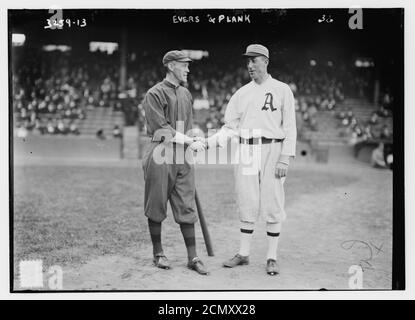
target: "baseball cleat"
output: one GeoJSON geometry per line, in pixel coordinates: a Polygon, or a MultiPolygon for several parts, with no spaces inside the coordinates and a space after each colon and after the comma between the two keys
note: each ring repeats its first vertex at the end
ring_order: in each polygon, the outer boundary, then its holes
{"type": "Polygon", "coordinates": [[[153,262],[156,267],[163,269],[170,269],[170,264],[167,258],[164,254],[156,254],[154,258],[153,257],[153,262]]]}
{"type": "Polygon", "coordinates": [[[276,260],[272,259],[268,259],[266,268],[267,274],[271,275],[275,275],[279,274],[279,267],[276,260]]]}
{"type": "Polygon", "coordinates": [[[208,275],[209,273],[205,267],[202,261],[197,257],[194,258],[188,262],[187,266],[188,268],[197,272],[202,275],[208,275]]]}
{"type": "Polygon", "coordinates": [[[236,254],[234,257],[224,262],[223,265],[225,267],[232,268],[239,265],[248,265],[249,263],[249,256],[241,256],[240,254],[236,254]]]}

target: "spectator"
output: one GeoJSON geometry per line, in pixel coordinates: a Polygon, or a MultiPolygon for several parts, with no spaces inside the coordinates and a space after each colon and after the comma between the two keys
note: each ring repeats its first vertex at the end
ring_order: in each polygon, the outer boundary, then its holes
{"type": "Polygon", "coordinates": [[[45,135],[43,134],[47,133],[47,129],[45,124],[44,123],[42,119],[38,118],[36,120],[35,128],[39,131],[41,135],[45,135]]]}
{"type": "Polygon", "coordinates": [[[356,117],[352,116],[350,119],[349,117],[350,121],[350,125],[351,129],[355,129],[358,124],[356,117]]]}
{"type": "Polygon", "coordinates": [[[385,143],[384,148],[384,157],[387,165],[392,171],[393,169],[393,144],[391,143],[385,143]]]}
{"type": "Polygon", "coordinates": [[[26,138],[28,134],[28,133],[27,129],[23,126],[19,125],[17,128],[16,132],[16,136],[19,138],[26,138]]]}
{"type": "Polygon", "coordinates": [[[370,125],[367,125],[364,130],[364,133],[366,137],[368,140],[373,139],[372,128],[370,125]]]}
{"type": "Polygon", "coordinates": [[[382,105],[378,111],[378,115],[381,117],[386,117],[390,116],[389,111],[382,105]]]}
{"type": "Polygon", "coordinates": [[[59,119],[57,123],[57,133],[64,134],[65,136],[68,132],[68,129],[63,120],[61,119],[59,119]]]}
{"type": "Polygon", "coordinates": [[[380,142],[377,148],[376,148],[372,151],[371,160],[371,165],[376,168],[386,168],[387,166],[384,156],[384,145],[381,141],[381,144],[380,142]]]}
{"type": "Polygon", "coordinates": [[[380,136],[381,139],[390,139],[392,135],[391,134],[389,127],[386,125],[384,125],[380,136]]]}
{"type": "Polygon", "coordinates": [[[318,129],[318,123],[316,118],[314,117],[310,119],[310,127],[312,131],[318,131],[319,127],[318,129]]]}
{"type": "Polygon", "coordinates": [[[113,129],[113,137],[116,138],[120,138],[122,137],[122,133],[118,125],[115,125],[113,129]]]}
{"type": "Polygon", "coordinates": [[[346,118],[346,115],[344,111],[340,111],[337,116],[339,120],[340,119],[342,120],[346,118]]]}
{"type": "Polygon", "coordinates": [[[314,117],[317,113],[318,110],[317,109],[315,105],[314,104],[310,104],[312,105],[308,108],[308,112],[310,117],[314,117]]]}
{"type": "Polygon", "coordinates": [[[392,101],[392,99],[389,93],[385,93],[387,94],[384,94],[382,101],[382,106],[385,108],[390,109],[392,101]]]}
{"type": "Polygon", "coordinates": [[[351,145],[355,145],[359,142],[358,135],[356,132],[352,132],[349,140],[349,144],[351,145]]]}
{"type": "Polygon", "coordinates": [[[378,122],[378,114],[375,112],[373,112],[371,117],[370,119],[370,123],[373,124],[377,124],[378,122]]]}
{"type": "Polygon", "coordinates": [[[102,128],[100,129],[96,132],[96,137],[101,140],[105,140],[106,138],[104,134],[104,132],[102,128]]]}
{"type": "Polygon", "coordinates": [[[73,121],[72,120],[69,126],[69,131],[71,134],[78,135],[80,134],[80,132],[75,122],[73,121]]]}
{"type": "Polygon", "coordinates": [[[348,118],[346,116],[344,119],[343,117],[342,124],[344,127],[348,127],[350,123],[348,118]]]}
{"type": "Polygon", "coordinates": [[[334,109],[336,105],[336,103],[334,99],[333,98],[328,102],[327,109],[330,110],[334,110],[334,109]]]}
{"type": "Polygon", "coordinates": [[[47,133],[50,134],[54,134],[56,131],[56,129],[52,119],[50,117],[49,120],[48,120],[46,128],[47,128],[47,133]]]}

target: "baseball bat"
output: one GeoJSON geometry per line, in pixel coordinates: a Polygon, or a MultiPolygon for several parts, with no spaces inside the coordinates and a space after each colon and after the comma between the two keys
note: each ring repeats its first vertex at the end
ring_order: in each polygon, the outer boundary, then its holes
{"type": "Polygon", "coordinates": [[[198,214],[202,231],[208,255],[209,256],[214,256],[212,244],[209,233],[204,215],[202,209],[198,195],[196,189],[195,192],[195,200],[198,214]]]}

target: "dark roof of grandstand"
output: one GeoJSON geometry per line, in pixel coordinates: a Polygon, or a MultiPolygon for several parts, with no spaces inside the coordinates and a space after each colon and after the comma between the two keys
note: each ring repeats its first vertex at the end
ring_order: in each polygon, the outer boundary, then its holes
{"type": "Polygon", "coordinates": [[[122,30],[126,31],[129,46],[143,49],[185,48],[200,49],[221,46],[223,51],[235,49],[239,51],[250,43],[258,42],[282,48],[286,46],[300,50],[317,48],[321,50],[335,50],[375,56],[393,54],[403,43],[403,9],[363,9],[363,30],[351,30],[348,26],[349,19],[352,15],[346,9],[290,9],[286,10],[276,9],[211,9],[207,10],[193,9],[165,9],[161,10],[137,9],[90,9],[63,9],[63,19],[86,19],[87,26],[83,28],[72,25],[61,30],[45,29],[46,21],[52,15],[46,10],[9,10],[9,31],[26,33],[28,46],[36,46],[53,43],[68,44],[73,46],[82,45],[92,40],[99,41],[121,41],[122,30]],[[218,23],[218,15],[249,15],[249,22],[241,23],[218,23]],[[198,18],[198,22],[173,23],[173,16],[192,16],[194,21],[198,18]],[[323,16],[333,18],[333,23],[318,22],[323,16]],[[216,24],[209,22],[208,14],[212,17],[216,17],[216,24]]]}

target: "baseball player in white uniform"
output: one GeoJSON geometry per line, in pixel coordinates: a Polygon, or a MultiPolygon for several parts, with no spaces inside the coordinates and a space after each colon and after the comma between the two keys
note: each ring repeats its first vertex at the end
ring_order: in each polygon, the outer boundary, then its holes
{"type": "Polygon", "coordinates": [[[228,103],[225,115],[225,124],[216,134],[206,139],[206,143],[209,148],[216,146],[224,147],[228,139],[236,137],[240,140],[237,153],[239,160],[235,168],[235,175],[236,193],[240,219],[240,248],[238,253],[232,258],[222,263],[226,267],[232,267],[249,264],[250,245],[256,221],[261,216],[266,223],[268,245],[266,269],[268,274],[273,275],[280,273],[277,257],[278,242],[282,223],[286,217],[284,206],[285,199],[283,187],[289,164],[291,158],[295,157],[296,141],[296,130],[294,98],[292,91],[288,85],[275,79],[268,73],[269,53],[268,49],[262,45],[253,44],[248,46],[244,55],[247,59],[247,67],[252,81],[237,90],[228,103]]]}

